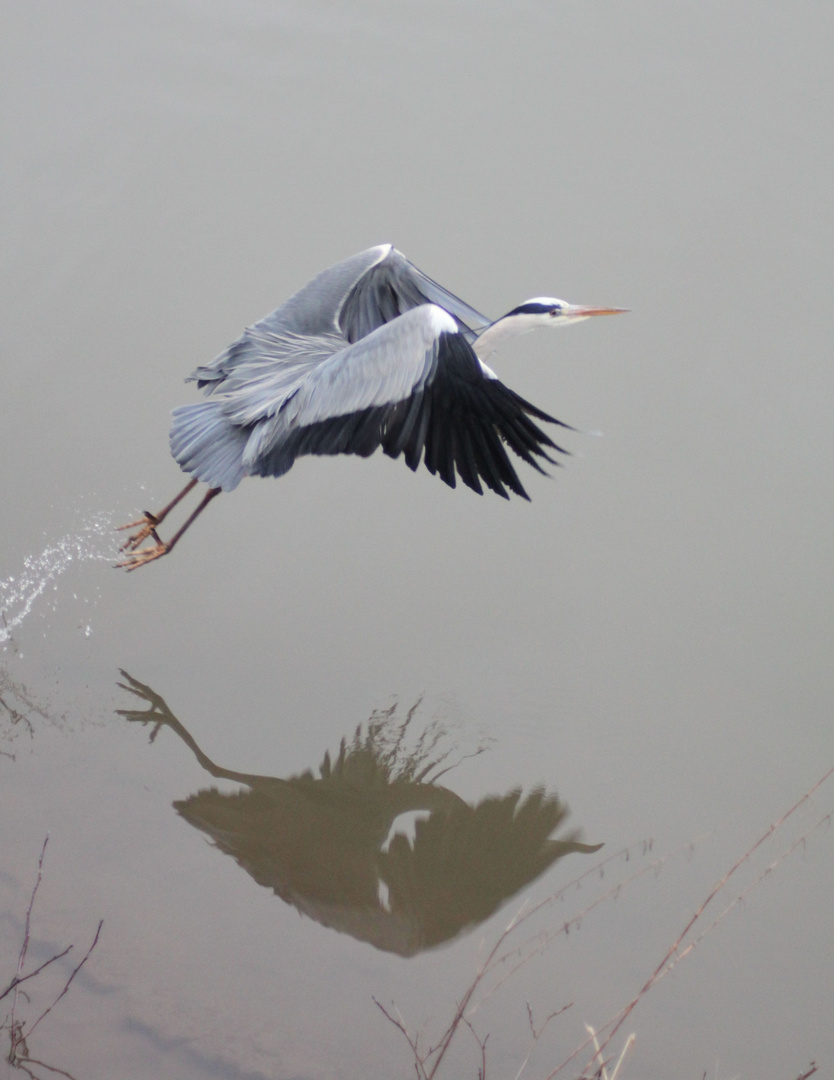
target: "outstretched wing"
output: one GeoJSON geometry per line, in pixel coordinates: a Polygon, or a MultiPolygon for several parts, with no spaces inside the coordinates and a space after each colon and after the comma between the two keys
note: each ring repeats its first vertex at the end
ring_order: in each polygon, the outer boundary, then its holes
{"type": "Polygon", "coordinates": [[[424,388],[438,361],[438,342],[444,330],[457,333],[457,325],[450,315],[436,306],[423,305],[387,324],[351,346],[338,336],[306,338],[294,357],[286,353],[282,362],[251,355],[240,358],[208,401],[175,409],[170,437],[171,452],[183,469],[212,486],[232,490],[246,474],[280,475],[288,470],[299,453],[359,453],[357,439],[343,440],[331,450],[312,437],[321,424],[363,414],[369,408],[390,407],[424,388]],[[303,450],[298,439],[305,432],[303,450]]]}
{"type": "MultiPolygon", "coordinates": [[[[489,325],[491,321],[425,275],[391,245],[381,245],[360,253],[324,271],[273,312],[246,330],[243,335],[209,364],[197,368],[190,377],[209,393],[220,388],[233,371],[241,364],[276,364],[299,358],[299,344],[337,338],[343,343],[354,343],[384,324],[417,307],[433,302],[455,318],[458,328],[472,337],[489,325]]],[[[334,351],[332,343],[325,351],[334,351]]]]}
{"type": "MultiPolygon", "coordinates": [[[[472,489],[482,494],[481,480],[496,493],[508,498],[507,488],[522,497],[528,498],[506,451],[507,446],[540,472],[539,457],[556,464],[546,450],[563,451],[530,418],[561,423],[522,399],[494,377],[488,376],[452,315],[435,305],[423,305],[381,326],[311,370],[302,384],[273,415],[254,425],[241,461],[246,472],[257,476],[283,475],[299,455],[347,453],[368,456],[381,446],[390,457],[403,456],[413,471],[422,459],[428,469],[454,488],[457,474],[472,489]]],[[[224,410],[231,421],[242,413],[229,399],[224,410]]]]}

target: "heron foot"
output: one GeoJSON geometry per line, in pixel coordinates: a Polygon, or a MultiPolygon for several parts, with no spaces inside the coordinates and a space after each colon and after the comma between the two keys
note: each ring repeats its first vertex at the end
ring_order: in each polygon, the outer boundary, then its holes
{"type": "Polygon", "coordinates": [[[169,553],[170,546],[159,539],[152,528],[148,535],[152,535],[156,541],[155,545],[138,550],[131,550],[123,561],[116,564],[117,569],[123,567],[129,572],[169,553]]]}
{"type": "Polygon", "coordinates": [[[138,528],[138,532],[128,538],[118,550],[122,551],[133,551],[150,536],[159,544],[161,542],[154,529],[159,522],[159,517],[145,510],[142,519],[117,527],[117,531],[123,531],[129,529],[138,528]]]}

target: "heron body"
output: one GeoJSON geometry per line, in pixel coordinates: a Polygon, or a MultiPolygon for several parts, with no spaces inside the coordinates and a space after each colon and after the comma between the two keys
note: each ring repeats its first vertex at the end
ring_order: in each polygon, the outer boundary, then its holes
{"type": "Polygon", "coordinates": [[[480,495],[483,485],[507,499],[510,492],[528,498],[506,448],[541,472],[540,460],[555,463],[551,453],[565,453],[534,420],[568,427],[506,387],[484,361],[508,339],[545,325],[559,325],[622,309],[581,307],[548,297],[533,298],[494,323],[425,275],[391,245],[380,245],[326,269],[272,313],[249,328],[211,363],[197,368],[188,378],[206,393],[206,401],[175,408],[170,436],[171,453],[192,481],[163,511],[122,528],[140,527],[124,546],[129,570],[167,553],[214,495],[234,489],[245,476],[282,476],[299,456],[348,453],[367,457],[379,448],[416,470],[420,462],[454,488],[457,476],[480,495]],[[210,488],[199,507],[167,545],[156,534],[156,526],[199,480],[210,488]],[[139,547],[150,535],[153,547],[139,547]]]}

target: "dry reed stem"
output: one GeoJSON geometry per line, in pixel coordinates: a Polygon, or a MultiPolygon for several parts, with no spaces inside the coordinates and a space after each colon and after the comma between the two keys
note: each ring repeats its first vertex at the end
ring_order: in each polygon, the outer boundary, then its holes
{"type": "Polygon", "coordinates": [[[30,939],[31,917],[35,899],[43,877],[43,863],[49,838],[49,833],[44,840],[38,862],[38,871],[36,879],[27,909],[25,919],[23,942],[19,954],[16,974],[13,981],[14,989],[10,1022],[11,1044],[9,1060],[13,1062],[17,1043],[15,1037],[18,1029],[16,1018],[16,1012],[19,995],[18,987],[21,981],[21,975],[27,954],[30,939]]]}
{"type": "MultiPolygon", "coordinates": [[[[665,862],[684,851],[694,851],[694,841],[674,852],[656,860],[608,890],[554,930],[543,930],[501,955],[501,948],[511,934],[545,907],[553,904],[594,874],[603,875],[605,865],[624,856],[628,860],[634,848],[626,848],[606,858],[564,887],[528,909],[523,904],[501,933],[458,1004],[451,1022],[445,1030],[438,1044],[421,1057],[419,1050],[419,1036],[410,1036],[400,1014],[398,1021],[374,998],[381,1011],[404,1035],[412,1051],[419,1080],[433,1080],[459,1026],[463,1022],[472,1029],[469,1017],[513,974],[563,933],[567,935],[571,927],[578,929],[584,916],[608,897],[616,898],[622,889],[653,868],[657,875],[665,862]],[[515,955],[518,962],[469,1009],[469,1005],[478,987],[488,974],[515,955]],[[437,1057],[428,1070],[426,1064],[435,1053],[437,1057]]],[[[615,1080],[624,1057],[634,1044],[636,1036],[628,1036],[611,1077],[607,1076],[604,1051],[644,995],[730,913],[757,886],[820,827],[831,822],[831,813],[825,815],[765,868],[763,872],[726,907],[702,933],[681,950],[683,940],[702,915],[707,907],[734,874],[834,774],[833,766],[735,862],[705,898],[649,978],[631,1002],[603,1025],[600,1031],[612,1028],[600,1045],[595,1031],[587,1025],[590,1035],[544,1079],[551,1080],[593,1043],[595,1052],[582,1074],[598,1062],[597,1076],[607,1080],[615,1080]]],[[[534,1047],[550,1020],[564,1012],[570,1004],[551,1015],[537,1032],[533,1023],[532,1012],[528,1002],[527,1008],[533,1041],[514,1079],[519,1080],[528,1063],[534,1047]]],[[[813,1062],[808,1071],[796,1080],[806,1080],[818,1070],[813,1062]]],[[[651,850],[652,842],[643,842],[643,855],[651,850]]]]}
{"type": "MultiPolygon", "coordinates": [[[[642,998],[680,959],[692,952],[696,944],[735,906],[736,902],[745,896],[770,873],[772,869],[797,847],[802,845],[812,833],[822,825],[830,821],[830,813],[825,815],[795,842],[747,889],[743,891],[700,937],[690,944],[676,957],[683,939],[701,916],[706,908],[736,871],[802,806],[811,798],[814,794],[834,773],[833,766],[787,811],[761,835],[757,841],[736,861],[713,888],[695,912],[652,974],[634,998],[621,1010],[600,1027],[600,1032],[612,1027],[601,1046],[603,1051],[642,998]]],[[[590,1036],[582,1043],[544,1079],[551,1080],[593,1042],[590,1036]]]]}
{"type": "Polygon", "coordinates": [[[92,942],[81,960],[73,969],[62,990],[31,1026],[27,1028],[25,1022],[17,1020],[16,1011],[21,984],[35,977],[51,964],[67,955],[73,949],[72,944],[48,959],[26,975],[22,974],[30,941],[32,915],[35,901],[43,876],[43,863],[49,838],[48,833],[42,847],[38,863],[38,873],[26,911],[23,942],[19,954],[16,974],[6,988],[0,994],[0,1000],[14,992],[11,1012],[8,1023],[10,1038],[10,1048],[6,1060],[28,1074],[34,1080],[38,1079],[27,1065],[29,1064],[47,1069],[51,1072],[72,1079],[71,1074],[29,1056],[27,1041],[33,1032],[64,996],[97,945],[103,924],[100,920],[92,942]]]}
{"type": "MultiPolygon", "coordinates": [[[[641,999],[661,976],[669,962],[678,951],[683,939],[701,916],[706,908],[733,875],[794,813],[810,799],[813,795],[834,773],[833,766],[786,812],[760,836],[758,840],[742,855],[713,888],[689,920],[677,939],[667,951],[660,963],[635,997],[623,1011],[621,1016],[603,1042],[603,1051],[641,999]]],[[[557,1069],[547,1080],[556,1075],[557,1069]]]]}
{"type": "Polygon", "coordinates": [[[81,969],[86,963],[98,942],[104,920],[100,920],[99,922],[92,942],[84,956],[71,973],[66,983],[61,991],[55,999],[30,1027],[27,1033],[27,1037],[30,1037],[34,1030],[40,1023],[52,1010],[67,992],[71,984],[81,969]]]}
{"type": "MultiPolygon", "coordinates": [[[[543,949],[552,940],[571,926],[577,927],[586,913],[607,897],[618,895],[620,891],[638,877],[652,869],[658,873],[665,862],[679,854],[693,850],[695,842],[689,842],[676,851],[655,861],[606,891],[601,898],[595,900],[578,914],[573,916],[553,934],[541,931],[517,947],[499,955],[508,937],[540,911],[561,899],[571,890],[580,888],[583,881],[596,876],[603,877],[605,867],[616,860],[630,861],[638,848],[644,856],[653,848],[653,840],[648,840],[623,849],[602,860],[561,889],[528,908],[523,904],[512,918],[495,943],[459,1002],[451,1021],[441,1036],[439,1043],[421,1055],[418,1045],[419,1036],[412,1037],[400,1015],[396,1019],[373,997],[375,1003],[392,1024],[399,1029],[408,1042],[414,1057],[418,1080],[433,1080],[461,1023],[467,1021],[481,1004],[520,967],[543,949]],[[470,1010],[469,1005],[481,982],[491,971],[514,955],[522,957],[514,968],[470,1010]]],[[[534,1044],[543,1032],[545,1024],[533,1040],[534,1044]]],[[[565,1006],[551,1016],[557,1016],[570,1006],[565,1006]]]]}
{"type": "Polygon", "coordinates": [[[612,1073],[609,1075],[607,1069],[608,1060],[603,1058],[602,1052],[595,1029],[586,1022],[585,1027],[593,1041],[596,1053],[593,1061],[598,1062],[598,1067],[594,1076],[600,1080],[616,1080],[620,1069],[627,1054],[636,1042],[636,1033],[629,1034],[612,1073]]]}
{"type": "MultiPolygon", "coordinates": [[[[617,883],[554,929],[544,928],[522,943],[495,959],[491,966],[492,970],[517,955],[519,961],[497,981],[469,1011],[470,1016],[495,992],[522,967],[563,934],[568,937],[571,927],[578,932],[585,917],[607,899],[616,899],[622,890],[652,870],[658,875],[667,862],[685,853],[691,853],[710,833],[686,844],[636,871],[624,880],[617,883]]],[[[598,872],[603,864],[598,864],[583,875],[536,905],[521,917],[516,916],[507,927],[499,940],[499,945],[515,930],[540,910],[579,886],[580,882],[598,872]]],[[[626,848],[604,862],[608,862],[626,855],[626,862],[630,857],[630,849],[626,848]]],[[[643,843],[643,855],[651,850],[651,841],[643,843]]],[[[489,970],[483,970],[482,978],[489,970]]]]}

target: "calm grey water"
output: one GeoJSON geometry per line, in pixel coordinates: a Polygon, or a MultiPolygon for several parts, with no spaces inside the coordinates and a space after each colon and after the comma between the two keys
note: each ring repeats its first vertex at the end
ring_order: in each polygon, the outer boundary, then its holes
{"type": "MultiPolygon", "coordinates": [[[[58,993],[104,918],[100,943],[69,991],[31,1037],[30,1055],[80,1078],[328,1078],[414,1076],[408,1044],[373,1002],[374,997],[428,1045],[439,1038],[471,980],[514,913],[571,885],[509,944],[550,945],[504,982],[510,960],[479,989],[470,1019],[492,1076],[515,1077],[543,1019],[572,1002],[538,1040],[523,1076],[541,1080],[636,995],[717,881],[834,763],[832,312],[832,7],[826,4],[323,3],[260,0],[102,4],[9,6],[3,20],[2,324],[0,635],[0,993],[14,974],[41,843],[50,834],[27,966],[75,943],[74,952],[33,983],[16,1016],[31,1023],[58,993]],[[128,576],[113,569],[112,527],[168,500],[183,479],[166,451],[169,409],[196,397],[180,380],[329,263],[388,240],[448,288],[495,317],[532,295],[630,307],[632,314],[522,339],[493,365],[523,395],[581,430],[564,436],[573,455],[553,479],[523,472],[531,504],[457,491],[388,459],[304,459],[281,481],[250,481],[215,503],[173,556],[128,576]]],[[[745,898],[639,1004],[610,1046],[638,1033],[624,1078],[795,1078],[813,1060],[834,1076],[832,873],[832,789],[824,785],[742,866],[696,924],[696,938],[743,893],[745,898]]],[[[482,1051],[462,1027],[437,1077],[477,1076],[482,1051]]],[[[588,1053],[557,1074],[575,1080],[588,1053]]]]}

